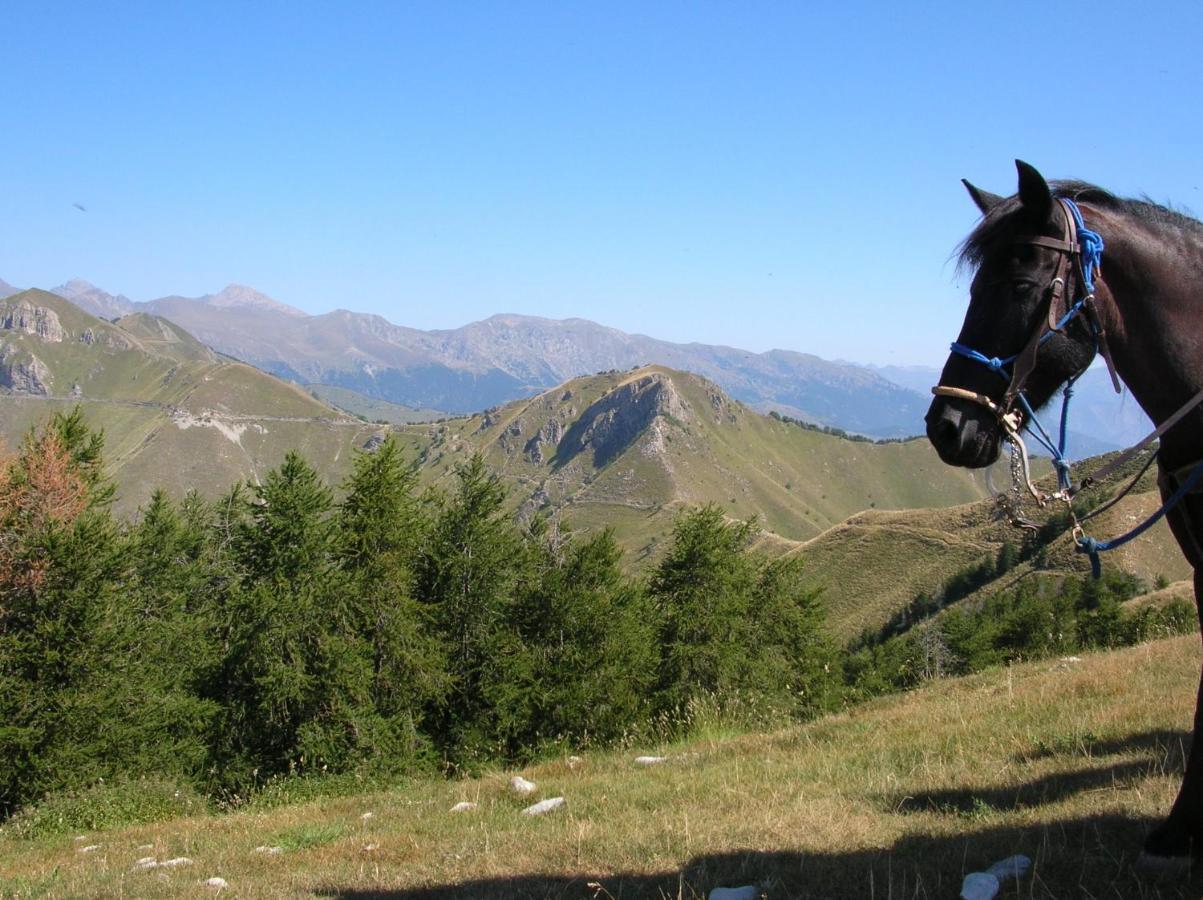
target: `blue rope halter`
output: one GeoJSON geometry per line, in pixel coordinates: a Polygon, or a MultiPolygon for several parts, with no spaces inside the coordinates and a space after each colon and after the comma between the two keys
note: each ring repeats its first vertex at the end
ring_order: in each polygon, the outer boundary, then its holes
{"type": "MultiPolygon", "coordinates": [[[[1099,271],[1104,244],[1101,235],[1085,227],[1080,211],[1072,200],[1063,197],[1060,202],[1072,217],[1076,226],[1079,250],[1073,251],[1080,259],[1080,272],[1085,290],[1081,298],[1070,304],[1066,312],[1057,320],[1056,325],[1041,336],[1037,345],[1042,346],[1076,317],[1094,293],[1094,274],[1099,271]]],[[[1059,490],[1066,491],[1072,488],[1069,475],[1070,464],[1066,458],[1068,410],[1073,387],[1081,372],[1068,381],[1062,391],[1063,397],[1058,440],[1054,441],[1039,421],[1022,390],[1015,395],[1025,417],[1024,430],[1050,453],[1054,467],[1057,472],[1059,490]]],[[[953,342],[950,346],[951,352],[983,365],[1009,382],[1013,379],[1009,367],[1019,358],[1020,352],[1006,357],[988,356],[960,342],[953,342]]],[[[1098,349],[1097,336],[1095,332],[1095,353],[1098,349]]]]}
{"type": "MultiPolygon", "coordinates": [[[[1096,274],[1100,273],[1104,241],[1100,234],[1085,227],[1079,207],[1069,198],[1059,198],[1063,207],[1072,218],[1077,232],[1077,248],[1065,251],[1077,257],[1084,291],[1082,298],[1072,303],[1057,323],[1039,338],[1038,347],[1042,345],[1078,315],[1094,294],[1096,274]]],[[[1054,442],[1037,418],[1021,388],[1014,395],[1025,416],[1023,429],[1051,454],[1058,480],[1059,494],[1069,504],[1075,492],[1070,477],[1070,464],[1066,457],[1068,412],[1075,382],[1082,375],[1081,371],[1064,385],[1058,441],[1054,442]]],[[[1093,578],[1101,575],[1100,553],[1120,547],[1144,533],[1172,509],[1199,484],[1203,476],[1203,461],[1194,468],[1162,506],[1144,521],[1125,533],[1103,542],[1084,534],[1075,516],[1074,538],[1076,550],[1090,558],[1093,578]]],[[[1020,357],[1019,353],[1003,358],[986,355],[958,341],[949,345],[952,352],[985,366],[1009,382],[1012,376],[1008,368],[1020,357]]],[[[1096,321],[1090,319],[1094,348],[1091,359],[1099,351],[1099,332],[1096,321]]],[[[1001,419],[1008,411],[995,408],[1001,419]]]]}

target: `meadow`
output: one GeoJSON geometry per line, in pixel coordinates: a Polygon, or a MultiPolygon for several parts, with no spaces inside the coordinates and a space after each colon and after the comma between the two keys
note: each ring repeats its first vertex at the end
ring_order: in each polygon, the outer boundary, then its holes
{"type": "Polygon", "coordinates": [[[1033,859],[1032,871],[1000,896],[1032,898],[1094,897],[1161,898],[1199,896],[1202,883],[1190,873],[1153,875],[1135,865],[1144,834],[1168,808],[1179,781],[1199,666],[1199,638],[1185,635],[1120,650],[1036,661],[942,681],[772,733],[740,734],[703,719],[689,740],[658,746],[636,745],[457,780],[420,778],[348,794],[347,781],[296,781],[234,813],[200,813],[154,824],[29,838],[0,834],[0,895],[7,897],[199,896],[210,890],[239,897],[319,896],[356,898],[703,897],[716,886],[758,884],[766,897],[890,898],[955,897],[965,874],[1019,852],[1033,859]],[[519,815],[528,802],[551,796],[565,796],[565,806],[537,819],[519,815]],[[539,785],[531,798],[517,798],[507,784],[518,773],[539,785]],[[175,868],[137,869],[135,862],[145,858],[191,860],[175,868]],[[647,752],[668,757],[658,765],[638,767],[633,758],[647,752]],[[478,803],[476,811],[449,813],[460,800],[478,803]],[[212,877],[225,879],[225,889],[204,886],[212,877]]]}

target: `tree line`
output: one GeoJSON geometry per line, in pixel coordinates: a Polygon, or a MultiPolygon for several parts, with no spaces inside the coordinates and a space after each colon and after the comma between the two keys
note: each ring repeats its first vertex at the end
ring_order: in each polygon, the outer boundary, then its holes
{"type": "Polygon", "coordinates": [[[419,490],[415,470],[392,439],[356,457],[352,472],[336,492],[295,452],[255,485],[236,484],[214,502],[193,493],[176,502],[162,490],[128,523],[112,515],[113,486],[102,473],[103,436],[88,429],[78,411],[58,415],[0,463],[0,760],[0,819],[44,795],[110,780],[162,776],[179,779],[211,797],[243,798],[278,776],[310,773],[461,771],[488,761],[518,761],[560,746],[593,746],[682,730],[701,705],[761,716],[807,716],[836,702],[839,681],[816,590],[804,587],[797,561],[768,559],[750,550],[755,524],[728,521],[716,506],[686,511],[677,519],[668,552],[644,578],[628,575],[612,532],[575,535],[553,520],[514,521],[501,483],[477,455],[460,470],[450,490],[419,490]]]}
{"type": "Polygon", "coordinates": [[[177,502],[160,489],[130,522],[113,516],[114,485],[103,475],[103,436],[86,428],[79,411],[56,416],[0,465],[0,821],[45,796],[105,783],[157,778],[235,804],[290,776],[346,773],[375,776],[472,771],[483,764],[523,761],[546,752],[676,736],[714,718],[746,726],[807,717],[867,697],[1018,660],[1126,644],[1195,628],[1193,610],[1185,603],[1127,609],[1123,602],[1144,590],[1134,577],[1110,571],[1105,579],[1032,577],[982,600],[961,600],[1023,558],[1040,559],[1046,535],[954,573],[934,596],[921,595],[885,627],[838,651],[826,635],[820,591],[805,582],[798,558],[771,559],[752,550],[756,523],[730,521],[716,505],[681,512],[663,557],[643,575],[629,574],[613,533],[574,534],[557,519],[514,520],[504,486],[477,455],[463,466],[448,489],[420,489],[415,468],[392,439],[356,456],[350,476],[335,490],[296,452],[254,485],[236,484],[214,501],[192,492],[177,502]]]}

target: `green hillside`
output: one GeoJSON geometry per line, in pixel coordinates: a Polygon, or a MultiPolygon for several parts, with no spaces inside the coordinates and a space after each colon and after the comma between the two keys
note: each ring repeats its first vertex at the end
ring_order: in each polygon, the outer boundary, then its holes
{"type": "Polygon", "coordinates": [[[491,771],[472,779],[410,779],[393,789],[350,788],[346,796],[307,797],[298,789],[293,803],[260,803],[235,814],[186,813],[158,824],[82,829],[31,840],[0,834],[0,878],[16,896],[197,897],[210,877],[225,879],[231,897],[313,896],[447,898],[609,897],[704,898],[716,887],[757,884],[772,898],[956,897],[964,876],[1019,852],[1031,858],[1033,869],[999,896],[1046,899],[1073,897],[1198,898],[1199,872],[1155,878],[1135,865],[1142,839],[1169,807],[1177,790],[1198,676],[1198,637],[1183,636],[1117,651],[1084,654],[1078,662],[1045,660],[946,681],[767,735],[713,734],[669,745],[641,744],[616,752],[562,756],[516,771],[491,771]],[[528,802],[564,796],[564,807],[536,820],[518,814],[528,802]],[[507,788],[514,773],[536,782],[537,794],[523,800],[507,788]],[[189,860],[186,865],[137,870],[135,862],[146,857],[189,860]],[[660,765],[639,768],[632,760],[644,752],[666,757],[660,765]],[[459,815],[448,811],[465,800],[477,806],[459,815]]]}
{"type": "Polygon", "coordinates": [[[320,384],[306,384],[305,388],[320,399],[353,415],[375,422],[394,424],[410,424],[428,422],[448,417],[446,413],[439,410],[410,407],[371,397],[346,388],[320,384]]]}
{"type": "MultiPolygon", "coordinates": [[[[966,570],[995,560],[1006,543],[1020,551],[1034,540],[1002,519],[992,498],[959,506],[887,512],[872,510],[855,515],[791,552],[802,557],[813,584],[822,587],[829,615],[829,627],[836,636],[849,639],[865,629],[878,629],[920,595],[937,596],[950,579],[966,570]]],[[[1133,574],[1150,585],[1158,581],[1173,582],[1189,577],[1190,570],[1164,520],[1135,540],[1102,558],[1106,568],[1133,574]]],[[[1088,558],[1076,552],[1068,531],[1060,531],[1031,559],[1024,560],[961,599],[964,603],[1014,586],[1022,579],[1089,572],[1088,558]]],[[[1089,532],[1101,538],[1120,534],[1150,515],[1160,504],[1154,476],[1146,473],[1134,491],[1090,522],[1089,532]]],[[[1079,512],[1116,494],[1144,463],[1142,456],[1079,498],[1079,512]]],[[[1111,457],[1100,457],[1081,463],[1079,474],[1095,470],[1111,457]]],[[[1056,509],[1037,513],[1037,521],[1046,522],[1056,509]]]]}
{"type": "Polygon", "coordinates": [[[194,488],[213,496],[240,479],[254,480],[264,471],[278,465],[287,449],[299,449],[329,478],[341,477],[352,449],[365,443],[379,428],[353,419],[299,389],[253,368],[216,354],[175,325],[155,316],[134,313],[112,323],[89,315],[58,296],[40,291],[28,291],[0,300],[0,439],[14,447],[29,428],[42,424],[53,411],[82,406],[89,424],[106,432],[106,459],[119,487],[118,509],[129,511],[141,504],[156,486],[178,493],[194,488]]]}
{"type": "Polygon", "coordinates": [[[583,528],[616,527],[620,541],[642,560],[653,554],[677,511],[686,506],[718,502],[732,519],[757,518],[766,532],[763,541],[784,548],[814,537],[860,510],[949,506],[986,496],[982,475],[943,466],[925,440],[879,444],[845,439],[751,412],[702,377],[654,366],[578,379],[529,399],[443,423],[398,428],[398,434],[422,463],[424,478],[436,483],[446,479],[477,450],[484,454],[487,464],[513,486],[513,502],[523,513],[560,508],[571,527],[583,528]]]}

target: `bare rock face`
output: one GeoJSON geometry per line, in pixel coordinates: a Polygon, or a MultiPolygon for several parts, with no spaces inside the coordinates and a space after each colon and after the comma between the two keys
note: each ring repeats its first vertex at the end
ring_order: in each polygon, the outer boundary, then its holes
{"type": "Polygon", "coordinates": [[[565,432],[564,424],[558,419],[553,418],[548,420],[525,445],[524,450],[525,455],[532,463],[541,464],[546,461],[543,445],[547,444],[554,448],[557,447],[565,432]]]}
{"type": "Polygon", "coordinates": [[[64,340],[65,332],[56,312],[49,308],[37,306],[27,301],[11,303],[0,303],[0,330],[17,331],[33,335],[47,342],[60,342],[64,340]]]}
{"type": "Polygon", "coordinates": [[[47,396],[51,394],[52,377],[48,367],[36,357],[30,354],[27,360],[21,360],[13,354],[0,347],[0,389],[5,389],[13,393],[40,396],[47,396]]]}
{"type": "Polygon", "coordinates": [[[689,419],[688,408],[668,377],[659,373],[652,373],[619,386],[605,395],[585,410],[563,437],[556,454],[556,463],[562,465],[587,448],[593,451],[595,467],[600,468],[619,455],[660,418],[689,419]]]}

